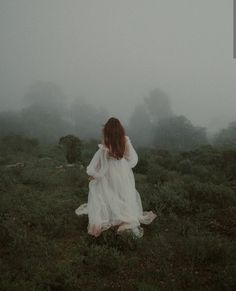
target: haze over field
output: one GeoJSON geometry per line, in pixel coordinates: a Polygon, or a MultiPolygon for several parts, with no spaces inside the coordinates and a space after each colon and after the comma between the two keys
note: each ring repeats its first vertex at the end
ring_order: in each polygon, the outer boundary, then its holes
{"type": "Polygon", "coordinates": [[[0,0],[0,291],[65,290],[126,290],[189,290],[236,290],[235,264],[236,258],[236,61],[233,57],[233,5],[236,1],[230,0],[0,0]],[[121,136],[115,130],[104,135],[101,129],[110,116],[119,118],[129,139],[125,147],[121,147],[121,136]],[[124,150],[123,156],[116,163],[117,148],[124,150]],[[110,150],[102,151],[101,142],[110,150]],[[116,150],[113,141],[115,133],[117,145],[116,150]]]}
{"type": "Polygon", "coordinates": [[[229,122],[235,120],[236,96],[236,62],[233,58],[233,1],[211,0],[181,0],[177,1],[163,0],[123,0],[119,1],[109,0],[70,0],[66,1],[60,0],[0,0],[0,111],[19,110],[30,104],[30,100],[25,97],[31,85],[38,81],[51,82],[61,86],[63,103],[70,104],[73,99],[83,99],[91,105],[119,118],[126,124],[135,109],[153,89],[158,88],[169,96],[172,110],[177,115],[183,114],[197,126],[203,126],[215,131],[227,126],[229,122]]]}

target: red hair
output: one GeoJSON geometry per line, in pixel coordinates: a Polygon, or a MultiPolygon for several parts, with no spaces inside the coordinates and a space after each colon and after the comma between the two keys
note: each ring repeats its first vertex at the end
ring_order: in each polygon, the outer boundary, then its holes
{"type": "Polygon", "coordinates": [[[109,150],[109,155],[116,158],[116,159],[120,159],[123,157],[125,150],[125,131],[122,125],[118,119],[114,117],[110,117],[104,126],[102,130],[103,136],[103,140],[104,144],[109,150]]]}

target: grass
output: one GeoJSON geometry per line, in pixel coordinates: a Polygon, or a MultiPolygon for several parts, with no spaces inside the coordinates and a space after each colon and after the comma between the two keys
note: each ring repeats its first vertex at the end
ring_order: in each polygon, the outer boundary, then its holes
{"type": "Polygon", "coordinates": [[[1,152],[0,181],[0,291],[17,290],[21,291],[43,290],[47,291],[88,290],[236,290],[236,228],[236,197],[232,172],[235,168],[231,162],[229,155],[235,155],[235,151],[211,149],[204,147],[194,151],[177,154],[173,154],[166,151],[153,150],[142,158],[142,164],[134,169],[136,187],[141,196],[144,210],[154,210],[158,215],[151,225],[141,225],[144,229],[144,238],[136,239],[129,232],[118,235],[113,227],[95,238],[87,234],[88,216],[77,217],[74,212],[78,205],[87,201],[88,182],[84,167],[94,153],[94,145],[84,143],[81,162],[74,167],[67,167],[63,152],[54,145],[37,145],[28,154],[22,149],[15,152],[6,147],[1,152]],[[25,167],[8,168],[9,161],[13,163],[24,161],[25,167]]]}

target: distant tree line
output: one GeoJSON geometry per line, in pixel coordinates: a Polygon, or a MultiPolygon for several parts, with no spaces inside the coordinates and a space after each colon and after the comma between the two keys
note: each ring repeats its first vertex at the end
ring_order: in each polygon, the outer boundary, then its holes
{"type": "MultiPolygon", "coordinates": [[[[90,104],[83,98],[78,98],[71,102],[68,102],[67,97],[59,85],[49,82],[38,81],[31,85],[24,97],[25,107],[19,111],[10,111],[0,112],[0,137],[17,134],[26,136],[30,138],[36,138],[42,142],[51,143],[57,142],[60,137],[69,134],[77,136],[81,139],[87,140],[92,139],[100,139],[102,126],[109,117],[108,111],[104,108],[97,108],[90,104]]],[[[227,128],[220,130],[211,138],[207,137],[207,132],[206,128],[194,125],[185,116],[174,114],[169,97],[164,91],[156,88],[150,92],[148,96],[143,98],[143,103],[136,105],[125,127],[127,134],[131,137],[136,148],[141,147],[147,147],[181,151],[193,149],[201,145],[210,144],[219,147],[236,147],[236,121],[230,123],[227,128]]]]}
{"type": "Polygon", "coordinates": [[[11,134],[22,134],[29,137],[37,138],[43,142],[52,143],[56,141],[62,136],[69,134],[78,135],[81,139],[100,138],[99,127],[106,119],[108,115],[107,111],[102,108],[98,109],[88,103],[82,98],[75,99],[72,103],[68,101],[65,95],[59,85],[49,82],[38,81],[30,86],[30,87],[24,98],[26,106],[22,110],[15,112],[0,112],[0,136],[3,136],[11,134]]]}
{"type": "Polygon", "coordinates": [[[179,151],[184,150],[189,150],[194,148],[208,143],[206,132],[206,128],[195,126],[183,115],[178,116],[173,113],[169,97],[166,93],[159,89],[155,89],[150,92],[149,96],[144,98],[143,104],[139,104],[134,111],[130,119],[129,126],[129,130],[136,144],[141,147],[149,145],[155,147],[171,150],[175,150],[179,151]]]}

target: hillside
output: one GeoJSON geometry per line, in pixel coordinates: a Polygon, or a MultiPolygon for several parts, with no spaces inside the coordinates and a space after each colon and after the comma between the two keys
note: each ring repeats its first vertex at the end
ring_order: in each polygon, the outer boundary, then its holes
{"type": "Polygon", "coordinates": [[[144,229],[144,238],[136,239],[128,232],[121,235],[116,234],[114,229],[106,230],[98,239],[87,235],[88,216],[77,217],[74,211],[81,204],[87,202],[88,188],[88,181],[85,169],[97,148],[97,140],[83,141],[81,151],[81,160],[72,166],[68,165],[62,148],[55,144],[46,145],[25,138],[16,144],[1,144],[0,161],[0,278],[0,291],[15,290],[20,291],[43,290],[52,291],[99,290],[236,290],[236,180],[236,149],[218,149],[208,145],[200,147],[193,151],[177,152],[141,148],[137,151],[139,156],[139,163],[134,169],[137,189],[141,196],[144,210],[154,210],[158,216],[151,225],[142,225],[144,229]]]}

